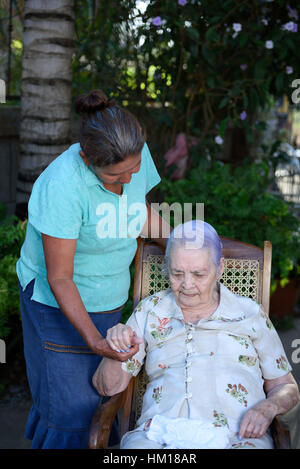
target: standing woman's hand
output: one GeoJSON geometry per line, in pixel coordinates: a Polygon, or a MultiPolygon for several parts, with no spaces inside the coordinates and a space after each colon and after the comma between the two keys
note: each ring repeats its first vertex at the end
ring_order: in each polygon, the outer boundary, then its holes
{"type": "Polygon", "coordinates": [[[129,327],[122,324],[119,324],[110,329],[108,329],[106,339],[102,338],[99,340],[95,341],[95,343],[90,345],[90,347],[95,353],[107,358],[110,358],[122,362],[126,361],[134,355],[139,351],[139,344],[144,342],[143,340],[137,337],[135,333],[129,334],[126,328],[129,327]]]}

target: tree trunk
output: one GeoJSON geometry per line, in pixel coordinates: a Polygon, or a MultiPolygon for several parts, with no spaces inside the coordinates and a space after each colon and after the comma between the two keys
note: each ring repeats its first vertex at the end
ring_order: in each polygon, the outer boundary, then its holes
{"type": "Polygon", "coordinates": [[[28,203],[34,181],[49,164],[54,159],[67,148],[71,140],[71,103],[72,81],[72,55],[74,47],[74,0],[25,0],[24,11],[24,24],[22,70],[21,122],[20,129],[20,155],[17,188],[17,203],[28,203]]]}

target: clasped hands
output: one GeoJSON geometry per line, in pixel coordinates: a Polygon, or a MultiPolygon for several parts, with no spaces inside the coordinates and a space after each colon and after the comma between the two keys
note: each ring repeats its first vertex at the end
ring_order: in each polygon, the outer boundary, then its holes
{"type": "Polygon", "coordinates": [[[128,326],[120,323],[107,330],[107,334],[105,339],[103,338],[97,339],[93,345],[90,345],[90,348],[96,353],[104,357],[109,358],[123,362],[126,361],[138,352],[139,348],[139,344],[143,344],[143,339],[138,337],[135,332],[128,326]]]}

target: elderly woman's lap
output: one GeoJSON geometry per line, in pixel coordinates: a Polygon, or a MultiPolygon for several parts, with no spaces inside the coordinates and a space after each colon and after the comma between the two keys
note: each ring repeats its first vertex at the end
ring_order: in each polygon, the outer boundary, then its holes
{"type": "MultiPolygon", "coordinates": [[[[142,430],[133,430],[133,431],[126,433],[123,437],[120,444],[120,449],[163,449],[164,447],[156,442],[151,440],[147,438],[147,432],[142,430]]],[[[272,439],[270,435],[266,434],[261,438],[257,439],[253,438],[243,439],[241,442],[236,435],[230,438],[230,445],[225,449],[274,449],[274,444],[272,439]]]]}
{"type": "Polygon", "coordinates": [[[163,446],[158,443],[147,438],[146,432],[142,430],[133,430],[133,431],[126,433],[121,440],[120,445],[120,449],[163,449],[163,446]]]}

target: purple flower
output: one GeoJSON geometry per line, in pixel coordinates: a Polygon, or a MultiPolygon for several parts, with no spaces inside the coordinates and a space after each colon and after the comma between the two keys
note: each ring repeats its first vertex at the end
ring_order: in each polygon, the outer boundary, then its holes
{"type": "Polygon", "coordinates": [[[247,118],[247,114],[246,111],[243,111],[240,115],[240,119],[243,120],[245,120],[247,118]]]}
{"type": "Polygon", "coordinates": [[[293,67],[289,66],[287,66],[286,69],[286,74],[292,74],[293,72],[293,67]]]}
{"type": "Polygon", "coordinates": [[[265,42],[265,47],[268,49],[273,49],[274,45],[273,41],[271,40],[269,40],[265,42]]]}
{"type": "Polygon", "coordinates": [[[298,31],[298,27],[297,23],[295,23],[292,21],[291,21],[287,23],[282,26],[282,29],[288,31],[292,32],[296,32],[298,31]]]}
{"type": "Polygon", "coordinates": [[[185,6],[187,4],[187,0],[178,0],[178,4],[182,6],[185,6]]]}
{"type": "Polygon", "coordinates": [[[155,17],[152,21],[152,23],[154,26],[158,26],[157,27],[162,25],[162,20],[160,16],[155,17]]]}
{"type": "Polygon", "coordinates": [[[219,136],[219,135],[215,137],[215,141],[218,145],[222,145],[223,144],[223,140],[221,136],[219,136]]]}
{"type": "Polygon", "coordinates": [[[298,20],[298,13],[296,9],[292,9],[289,5],[287,6],[288,10],[288,14],[289,18],[294,18],[292,19],[298,20]]]}
{"type": "Polygon", "coordinates": [[[248,67],[248,65],[246,64],[241,64],[240,66],[241,70],[245,71],[248,67]]]}
{"type": "Polygon", "coordinates": [[[242,29],[242,25],[239,23],[233,23],[232,27],[235,32],[240,32],[242,29]]]}
{"type": "Polygon", "coordinates": [[[292,32],[298,32],[298,26],[295,22],[294,25],[291,31],[292,32]]]}

